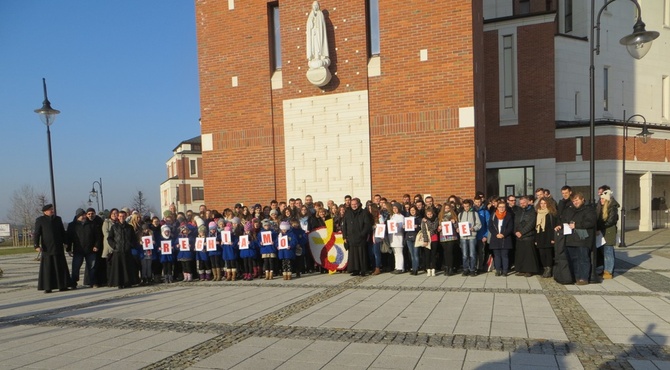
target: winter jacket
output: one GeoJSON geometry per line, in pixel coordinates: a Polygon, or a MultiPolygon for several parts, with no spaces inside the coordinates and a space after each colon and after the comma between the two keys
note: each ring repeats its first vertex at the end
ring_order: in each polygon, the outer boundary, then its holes
{"type": "Polygon", "coordinates": [[[458,216],[459,222],[466,222],[470,225],[471,229],[471,234],[468,236],[459,235],[461,239],[468,240],[477,239],[477,232],[482,229],[482,225],[479,216],[475,211],[474,208],[470,208],[470,210],[466,212],[466,211],[461,212],[458,216]]]}
{"type": "Polygon", "coordinates": [[[536,233],[535,228],[536,224],[537,216],[535,209],[531,206],[527,206],[526,208],[519,207],[514,214],[514,231],[522,234],[518,239],[525,239],[534,238],[536,233]]]}
{"type": "Polygon", "coordinates": [[[359,246],[363,247],[367,246],[367,242],[372,229],[372,224],[370,215],[368,211],[362,208],[355,209],[357,210],[348,209],[345,214],[342,231],[343,237],[349,246],[359,246]]]}
{"type": "Polygon", "coordinates": [[[481,228],[477,232],[476,236],[477,240],[481,240],[485,237],[488,239],[490,239],[488,228],[488,225],[491,219],[491,213],[483,206],[476,210],[481,224],[481,228]]]}
{"type": "Polygon", "coordinates": [[[565,245],[569,247],[579,247],[590,248],[593,242],[594,232],[597,221],[597,217],[595,209],[589,205],[583,205],[578,208],[574,207],[568,208],[565,210],[562,219],[567,223],[574,222],[575,226],[571,234],[565,236],[565,245]]]}
{"type": "Polygon", "coordinates": [[[289,260],[295,259],[295,252],[298,240],[292,229],[289,229],[285,234],[279,233],[277,237],[275,244],[277,246],[278,254],[278,258],[282,260],[287,259],[291,259],[289,260]],[[288,236],[288,249],[279,249],[279,239],[283,236],[288,236]]]}
{"type": "Polygon", "coordinates": [[[500,225],[500,220],[494,215],[492,215],[488,228],[490,233],[489,248],[493,250],[496,249],[512,249],[513,245],[512,240],[512,236],[514,232],[514,215],[508,210],[500,225]],[[498,239],[497,235],[502,234],[504,238],[498,239]]]}

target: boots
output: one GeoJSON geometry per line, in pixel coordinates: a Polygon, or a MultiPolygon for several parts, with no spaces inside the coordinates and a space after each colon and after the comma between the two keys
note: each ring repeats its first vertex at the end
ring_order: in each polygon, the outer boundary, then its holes
{"type": "Polygon", "coordinates": [[[205,280],[210,281],[213,279],[212,276],[212,271],[210,270],[206,270],[205,275],[205,280]]]}
{"type": "Polygon", "coordinates": [[[224,275],[224,269],[222,268],[218,268],[216,269],[218,272],[218,277],[217,281],[221,281],[223,279],[224,275]]]}
{"type": "Polygon", "coordinates": [[[206,276],[204,272],[205,271],[199,271],[199,279],[200,281],[204,281],[206,277],[206,276]]]}
{"type": "Polygon", "coordinates": [[[269,280],[269,271],[266,270],[265,273],[265,280],[269,280]]]}
{"type": "Polygon", "coordinates": [[[550,267],[544,267],[544,273],[542,275],[543,278],[548,278],[552,277],[552,268],[550,267]]]}
{"type": "Polygon", "coordinates": [[[373,273],[371,274],[374,275],[379,275],[381,272],[380,268],[376,267],[378,268],[375,268],[373,273]]]}
{"type": "Polygon", "coordinates": [[[232,269],[226,269],[226,281],[231,281],[232,279],[232,269]]]}
{"type": "Polygon", "coordinates": [[[219,274],[219,270],[217,268],[213,268],[212,272],[213,276],[213,281],[218,281],[219,274]]]}
{"type": "Polygon", "coordinates": [[[253,269],[253,278],[259,278],[260,276],[260,267],[258,266],[254,266],[253,269]]]}
{"type": "Polygon", "coordinates": [[[274,271],[272,270],[269,271],[269,276],[268,280],[273,280],[273,277],[274,271]]]}
{"type": "Polygon", "coordinates": [[[232,269],[232,274],[231,279],[232,281],[236,281],[237,275],[237,271],[236,269],[232,269]]]}

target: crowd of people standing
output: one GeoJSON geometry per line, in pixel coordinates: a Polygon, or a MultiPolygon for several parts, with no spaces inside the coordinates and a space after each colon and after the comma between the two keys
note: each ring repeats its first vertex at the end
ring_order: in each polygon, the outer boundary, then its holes
{"type": "Polygon", "coordinates": [[[143,216],[136,211],[115,208],[100,217],[93,208],[77,210],[66,230],[50,204],[43,208],[44,215],[35,220],[34,247],[42,252],[38,288],[47,292],[77,288],[80,283],[80,269],[84,263],[83,285],[94,287],[108,286],[122,288],[161,282],[272,279],[280,274],[286,281],[305,273],[327,272],[311,254],[307,234],[331,221],[334,232],[341,232],[348,255],[347,271],[352,275],[377,275],[384,272],[451,276],[458,273],[468,277],[494,271],[495,276],[519,275],[529,277],[537,274],[564,283],[588,284],[591,271],[591,248],[596,242],[604,258],[602,278],[612,278],[619,206],[605,184],[598,190],[600,202],[595,206],[585,204],[584,196],[565,185],[557,202],[547,189],[537,189],[534,195],[485,198],[483,193],[477,192],[473,198],[464,199],[453,195],[439,205],[432,197],[406,194],[399,200],[389,200],[377,194],[363,205],[360,199],[346,195],[343,203],[314,201],[308,194],[305,198],[248,207],[239,203],[220,212],[201,206],[198,211],[177,212],[174,204],[160,217],[143,216]],[[65,252],[72,255],[72,276],[68,270],[65,252]]]}

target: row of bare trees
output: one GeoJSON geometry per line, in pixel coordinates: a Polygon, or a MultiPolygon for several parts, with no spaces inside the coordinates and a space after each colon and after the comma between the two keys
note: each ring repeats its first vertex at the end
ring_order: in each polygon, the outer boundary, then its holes
{"type": "MultiPolygon", "coordinates": [[[[13,228],[27,228],[31,232],[36,218],[40,216],[42,207],[50,202],[48,196],[43,192],[36,191],[32,185],[24,184],[13,192],[10,200],[11,206],[6,217],[13,228]]],[[[131,207],[144,215],[154,212],[152,206],[150,205],[142,191],[138,191],[131,201],[131,207]]]]}

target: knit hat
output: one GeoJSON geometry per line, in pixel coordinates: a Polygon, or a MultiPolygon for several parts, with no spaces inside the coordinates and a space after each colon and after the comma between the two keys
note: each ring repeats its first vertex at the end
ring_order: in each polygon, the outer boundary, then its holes
{"type": "Polygon", "coordinates": [[[46,211],[54,208],[53,204],[47,204],[42,207],[42,212],[46,212],[46,211]]]}
{"type": "Polygon", "coordinates": [[[601,199],[610,200],[613,193],[611,190],[605,190],[601,195],[600,197],[601,199]]]}
{"type": "Polygon", "coordinates": [[[289,230],[291,226],[290,225],[287,221],[284,221],[280,223],[280,229],[283,231],[287,231],[289,230]]]}
{"type": "Polygon", "coordinates": [[[195,222],[197,227],[204,226],[204,221],[201,217],[196,215],[193,218],[195,222]]]}
{"type": "Polygon", "coordinates": [[[184,224],[185,225],[181,225],[179,229],[181,234],[185,233],[189,233],[190,231],[188,227],[184,224]]]}
{"type": "Polygon", "coordinates": [[[88,209],[87,207],[86,213],[90,213],[91,212],[96,213],[95,209],[91,207],[89,207],[88,209]]]}
{"type": "Polygon", "coordinates": [[[269,219],[265,219],[261,221],[261,223],[263,227],[268,226],[272,225],[271,224],[270,220],[269,219]]]}
{"type": "Polygon", "coordinates": [[[169,210],[167,210],[163,212],[163,216],[164,218],[172,215],[172,212],[169,210]]]}
{"type": "Polygon", "coordinates": [[[232,230],[231,224],[226,224],[226,226],[224,228],[225,231],[231,231],[231,228],[232,230]]]}
{"type": "Polygon", "coordinates": [[[168,238],[170,236],[171,230],[169,226],[165,225],[164,225],[162,226],[161,227],[161,234],[164,238],[168,238]]]}
{"type": "Polygon", "coordinates": [[[211,230],[216,229],[217,225],[214,221],[212,221],[208,224],[208,228],[211,230]]]}
{"type": "Polygon", "coordinates": [[[247,221],[244,225],[244,231],[246,232],[250,232],[252,230],[253,226],[251,221],[247,221]]]}
{"type": "Polygon", "coordinates": [[[240,218],[238,217],[233,217],[231,221],[232,221],[233,224],[239,224],[240,222],[240,218]]]}
{"type": "Polygon", "coordinates": [[[269,214],[272,215],[279,215],[279,214],[278,210],[274,209],[272,210],[271,210],[269,214]]]}
{"type": "Polygon", "coordinates": [[[82,208],[78,208],[75,213],[76,217],[79,217],[85,214],[85,212],[82,208]]]}

